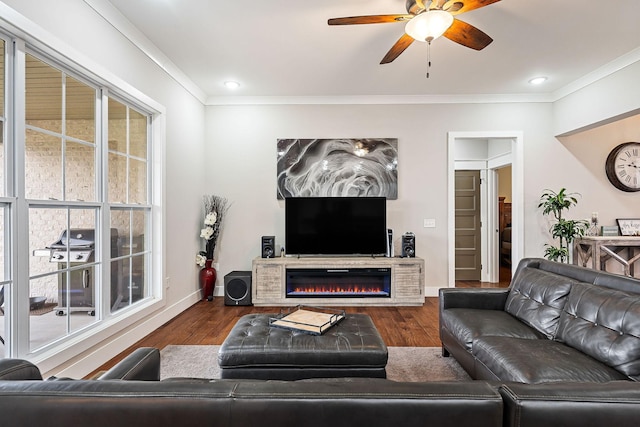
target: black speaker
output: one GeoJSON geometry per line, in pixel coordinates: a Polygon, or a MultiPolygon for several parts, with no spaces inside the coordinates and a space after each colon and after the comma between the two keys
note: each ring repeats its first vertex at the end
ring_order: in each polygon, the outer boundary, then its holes
{"type": "Polygon", "coordinates": [[[252,275],[251,271],[234,271],[224,276],[225,305],[238,306],[244,306],[251,305],[251,277],[252,275]]]}
{"type": "Polygon", "coordinates": [[[415,257],[415,237],[414,233],[407,232],[402,236],[401,255],[403,257],[415,257]]]}
{"type": "Polygon", "coordinates": [[[273,258],[275,255],[275,236],[262,236],[261,245],[261,258],[273,258]]]}

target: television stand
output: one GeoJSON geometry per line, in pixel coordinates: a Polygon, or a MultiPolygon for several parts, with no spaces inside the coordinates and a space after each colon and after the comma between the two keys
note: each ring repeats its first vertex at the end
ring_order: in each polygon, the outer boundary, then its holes
{"type": "MultiPolygon", "coordinates": [[[[258,258],[253,259],[252,268],[252,303],[257,306],[293,306],[301,304],[325,306],[418,306],[424,304],[424,262],[423,258],[357,257],[294,257],[258,258]],[[321,291],[316,296],[287,292],[288,270],[297,274],[309,270],[310,276],[317,277],[319,282],[330,284],[332,275],[340,271],[351,272],[356,281],[351,284],[353,289],[363,286],[362,282],[358,282],[358,276],[368,277],[378,270],[390,275],[390,289],[382,292],[373,292],[369,290],[362,293],[338,290],[333,292],[321,291]]],[[[344,275],[334,282],[345,283],[344,275]]]]}

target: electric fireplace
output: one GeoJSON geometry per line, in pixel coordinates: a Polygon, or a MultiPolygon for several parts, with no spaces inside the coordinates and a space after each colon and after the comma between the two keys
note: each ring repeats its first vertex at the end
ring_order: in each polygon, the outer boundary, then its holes
{"type": "Polygon", "coordinates": [[[334,297],[338,298],[351,297],[355,298],[374,297],[391,298],[391,268],[350,268],[348,269],[286,269],[286,298],[293,298],[334,297]]]}

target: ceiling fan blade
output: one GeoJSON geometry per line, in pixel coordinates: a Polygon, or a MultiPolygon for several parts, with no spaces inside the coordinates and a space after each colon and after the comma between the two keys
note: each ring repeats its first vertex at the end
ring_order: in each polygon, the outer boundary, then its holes
{"type": "Polygon", "coordinates": [[[447,11],[454,15],[464,13],[473,10],[481,8],[500,1],[501,0],[449,0],[443,5],[442,9],[447,11]]]}
{"type": "Polygon", "coordinates": [[[397,41],[387,53],[380,63],[381,64],[385,64],[389,63],[393,61],[407,48],[413,43],[414,39],[410,36],[408,34],[404,33],[402,37],[397,41]]]}
{"type": "Polygon", "coordinates": [[[381,15],[359,16],[350,17],[334,18],[328,20],[328,25],[342,25],[365,24],[388,23],[401,22],[410,20],[415,15],[403,14],[398,14],[394,15],[381,15]]]}
{"type": "Polygon", "coordinates": [[[482,50],[494,40],[485,33],[468,23],[455,19],[450,28],[443,34],[443,36],[457,43],[475,50],[482,50]]]}

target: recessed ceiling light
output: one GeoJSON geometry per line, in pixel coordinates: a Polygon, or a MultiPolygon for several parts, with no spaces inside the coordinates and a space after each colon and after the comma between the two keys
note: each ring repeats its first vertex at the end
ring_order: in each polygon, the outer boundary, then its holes
{"type": "Polygon", "coordinates": [[[240,85],[238,82],[234,81],[226,81],[225,83],[224,81],[224,86],[229,89],[237,89],[241,86],[240,85]]]}
{"type": "Polygon", "coordinates": [[[536,77],[529,80],[529,83],[534,85],[538,85],[544,83],[547,79],[547,77],[546,77],[540,76],[542,77],[536,77]]]}

